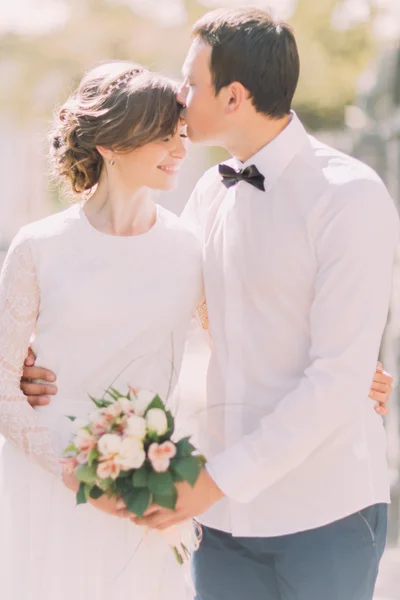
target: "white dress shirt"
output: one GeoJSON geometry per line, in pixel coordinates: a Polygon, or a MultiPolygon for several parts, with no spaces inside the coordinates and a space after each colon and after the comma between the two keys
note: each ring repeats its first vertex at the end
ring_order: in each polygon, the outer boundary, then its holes
{"type": "Polygon", "coordinates": [[[182,217],[203,241],[204,275],[213,347],[208,375],[207,414],[203,437],[209,472],[226,496],[200,519],[206,525],[241,536],[277,536],[314,528],[347,516],[371,504],[390,501],[383,420],[375,412],[368,395],[388,311],[394,255],[398,241],[399,225],[395,206],[380,178],[369,167],[323,144],[308,135],[295,114],[283,132],[244,164],[232,158],[225,163],[239,169],[254,163],[265,178],[265,193],[243,181],[226,190],[215,166],[200,179],[182,217]]]}

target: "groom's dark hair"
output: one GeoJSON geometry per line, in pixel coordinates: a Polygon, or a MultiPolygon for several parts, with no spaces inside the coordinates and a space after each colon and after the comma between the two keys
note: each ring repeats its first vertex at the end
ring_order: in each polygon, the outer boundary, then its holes
{"type": "Polygon", "coordinates": [[[300,70],[298,49],[293,31],[286,23],[275,21],[269,13],[263,10],[254,8],[239,8],[237,9],[221,9],[208,13],[194,24],[193,31],[194,38],[198,38],[211,47],[211,61],[210,68],[216,95],[224,87],[235,81],[240,82],[249,92],[256,110],[272,118],[280,118],[289,113],[293,97],[297,86],[300,70]]]}

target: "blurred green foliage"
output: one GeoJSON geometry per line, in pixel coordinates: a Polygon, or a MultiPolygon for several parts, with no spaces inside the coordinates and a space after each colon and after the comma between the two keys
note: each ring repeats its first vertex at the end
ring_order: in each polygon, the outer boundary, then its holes
{"type": "MultiPolygon", "coordinates": [[[[137,14],[126,4],[102,0],[69,0],[70,17],[63,26],[41,36],[9,34],[0,37],[0,67],[7,80],[0,103],[17,112],[21,121],[39,117],[48,117],[55,104],[63,100],[79,79],[83,71],[106,59],[132,59],[179,78],[180,67],[190,40],[190,25],[208,9],[197,0],[185,0],[187,23],[168,27],[137,14]]],[[[340,0],[299,0],[291,22],[295,28],[302,61],[301,79],[295,101],[295,107],[307,126],[312,129],[342,127],[344,118],[344,106],[354,101],[357,79],[375,52],[375,43],[372,30],[373,11],[369,21],[341,30],[332,27],[332,16],[340,0]]]]}

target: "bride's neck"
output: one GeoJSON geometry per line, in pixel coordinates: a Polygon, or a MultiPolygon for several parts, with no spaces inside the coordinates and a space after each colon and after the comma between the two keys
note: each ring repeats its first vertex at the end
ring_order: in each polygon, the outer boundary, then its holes
{"type": "Polygon", "coordinates": [[[86,201],[84,210],[88,219],[95,228],[102,232],[120,236],[137,235],[145,233],[154,225],[156,218],[156,207],[152,198],[151,190],[146,187],[141,187],[134,190],[114,186],[110,188],[106,179],[101,178],[96,190],[90,198],[86,201]]]}

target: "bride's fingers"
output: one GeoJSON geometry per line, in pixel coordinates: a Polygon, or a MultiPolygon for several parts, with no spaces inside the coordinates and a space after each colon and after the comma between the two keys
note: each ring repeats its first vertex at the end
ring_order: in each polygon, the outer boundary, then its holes
{"type": "Polygon", "coordinates": [[[126,509],[126,505],[123,499],[124,498],[119,498],[116,502],[116,508],[118,511],[121,510],[126,509]]]}
{"type": "Polygon", "coordinates": [[[117,517],[125,519],[131,519],[132,515],[132,513],[126,509],[124,509],[118,510],[117,508],[116,515],[117,517]]]}
{"type": "Polygon", "coordinates": [[[143,517],[147,517],[155,513],[160,511],[161,507],[160,506],[156,504],[152,504],[146,511],[143,516],[143,517]]]}
{"type": "Polygon", "coordinates": [[[153,529],[157,529],[161,526],[175,518],[179,521],[178,512],[167,509],[160,508],[148,516],[143,516],[142,518],[135,521],[138,525],[152,528],[153,529]]]}

